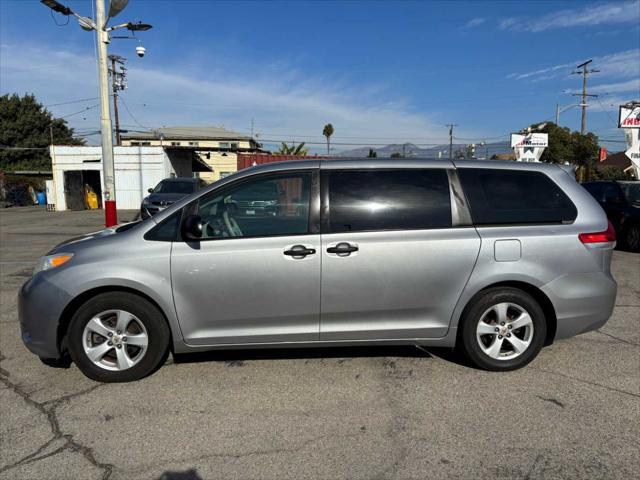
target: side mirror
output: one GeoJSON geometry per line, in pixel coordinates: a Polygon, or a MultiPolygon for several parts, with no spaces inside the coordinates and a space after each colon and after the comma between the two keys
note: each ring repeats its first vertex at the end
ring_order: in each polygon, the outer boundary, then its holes
{"type": "Polygon", "coordinates": [[[183,239],[187,241],[199,241],[202,236],[202,218],[198,215],[188,215],[183,221],[181,227],[181,234],[183,239]]]}
{"type": "Polygon", "coordinates": [[[148,193],[154,193],[154,189],[152,188],[150,188],[146,191],[148,191],[148,193]]]}

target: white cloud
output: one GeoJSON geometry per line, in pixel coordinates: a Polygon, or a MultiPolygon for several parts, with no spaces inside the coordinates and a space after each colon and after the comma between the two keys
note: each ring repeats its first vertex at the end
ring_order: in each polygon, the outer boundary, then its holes
{"type": "MultiPolygon", "coordinates": [[[[640,77],[640,48],[629,50],[592,58],[593,62],[590,67],[601,71],[595,74],[601,78],[627,78],[632,77],[636,78],[640,77]]],[[[532,81],[538,81],[551,79],[561,77],[568,77],[578,64],[584,63],[585,59],[579,59],[574,61],[531,71],[524,73],[512,73],[506,76],[517,80],[528,79],[532,81]]]]}
{"type": "MultiPolygon", "coordinates": [[[[333,78],[329,79],[315,78],[276,66],[235,75],[226,71],[217,73],[210,68],[200,71],[170,63],[160,67],[139,67],[142,63],[132,59],[129,63],[128,89],[121,95],[135,119],[131,118],[126,108],[121,108],[121,118],[125,128],[140,129],[136,122],[149,127],[168,125],[222,125],[230,129],[248,132],[253,117],[256,129],[263,139],[288,139],[295,135],[299,141],[305,135],[315,135],[307,141],[323,143],[322,126],[330,121],[336,129],[334,140],[337,145],[345,137],[344,142],[365,143],[374,138],[380,138],[379,143],[390,143],[391,138],[422,138],[434,143],[447,143],[446,130],[427,115],[413,111],[404,100],[391,95],[378,85],[351,86],[333,78]]],[[[22,44],[19,48],[2,44],[0,52],[3,62],[0,80],[1,92],[32,92],[46,105],[80,98],[97,97],[95,60],[90,54],[82,55],[22,44]]],[[[68,118],[73,127],[87,130],[98,126],[98,108],[68,118]]],[[[81,110],[84,104],[51,107],[57,116],[81,110]]],[[[340,150],[351,147],[335,147],[340,150]]]]}
{"type": "Polygon", "coordinates": [[[468,21],[464,26],[464,28],[473,28],[478,26],[486,22],[486,18],[477,17],[468,21]]]}
{"type": "MultiPolygon", "coordinates": [[[[614,83],[593,85],[589,87],[589,92],[599,94],[626,93],[628,92],[633,94],[634,92],[638,96],[640,96],[640,78],[639,78],[626,81],[614,83]]],[[[577,90],[573,93],[579,93],[577,90]]]]}
{"type": "Polygon", "coordinates": [[[502,29],[531,32],[539,32],[551,29],[621,23],[638,23],[640,19],[640,2],[636,0],[592,5],[577,9],[569,9],[553,12],[537,17],[533,11],[528,17],[503,19],[498,26],[502,29]]]}

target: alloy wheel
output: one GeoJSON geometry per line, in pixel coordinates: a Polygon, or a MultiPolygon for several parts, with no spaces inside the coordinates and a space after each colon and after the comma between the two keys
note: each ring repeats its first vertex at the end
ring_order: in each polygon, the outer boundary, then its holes
{"type": "Polygon", "coordinates": [[[485,311],[476,327],[476,337],[479,345],[484,353],[495,360],[512,360],[525,352],[532,342],[534,330],[533,320],[527,311],[522,307],[514,303],[504,302],[495,305],[485,311]]]}
{"type": "Polygon", "coordinates": [[[106,310],[92,317],[86,325],[83,332],[83,348],[86,355],[93,364],[105,370],[116,371],[126,370],[138,364],[147,351],[149,340],[147,331],[143,324],[135,315],[123,310],[106,310]]]}

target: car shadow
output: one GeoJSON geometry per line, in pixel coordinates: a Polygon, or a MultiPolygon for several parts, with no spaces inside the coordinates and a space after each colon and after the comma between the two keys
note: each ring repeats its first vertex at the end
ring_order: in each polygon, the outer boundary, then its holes
{"type": "Polygon", "coordinates": [[[164,471],[161,475],[157,480],[204,480],[198,473],[195,469],[190,469],[183,471],[164,471]]]}
{"type": "Polygon", "coordinates": [[[209,362],[223,362],[230,363],[255,360],[295,360],[318,359],[369,358],[395,357],[414,358],[431,358],[436,357],[458,365],[469,366],[466,358],[449,348],[420,347],[408,345],[409,346],[351,346],[300,348],[276,348],[217,350],[202,352],[173,354],[173,363],[178,364],[209,362]]]}

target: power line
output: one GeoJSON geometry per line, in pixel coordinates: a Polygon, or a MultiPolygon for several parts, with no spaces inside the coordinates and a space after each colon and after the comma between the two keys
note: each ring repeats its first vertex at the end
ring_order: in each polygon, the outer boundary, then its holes
{"type": "Polygon", "coordinates": [[[58,103],[43,105],[46,107],[50,107],[59,106],[77,103],[81,103],[98,99],[98,97],[92,97],[90,98],[86,98],[82,99],[74,100],[58,103]]]}
{"type": "Polygon", "coordinates": [[[141,124],[130,111],[123,97],[121,97],[122,103],[130,117],[139,127],[144,128],[150,130],[151,128],[141,124]]]}
{"type": "Polygon", "coordinates": [[[57,118],[62,119],[66,118],[85,112],[89,110],[100,106],[100,104],[95,104],[95,105],[88,107],[86,107],[82,110],[65,115],[57,118]]]}

